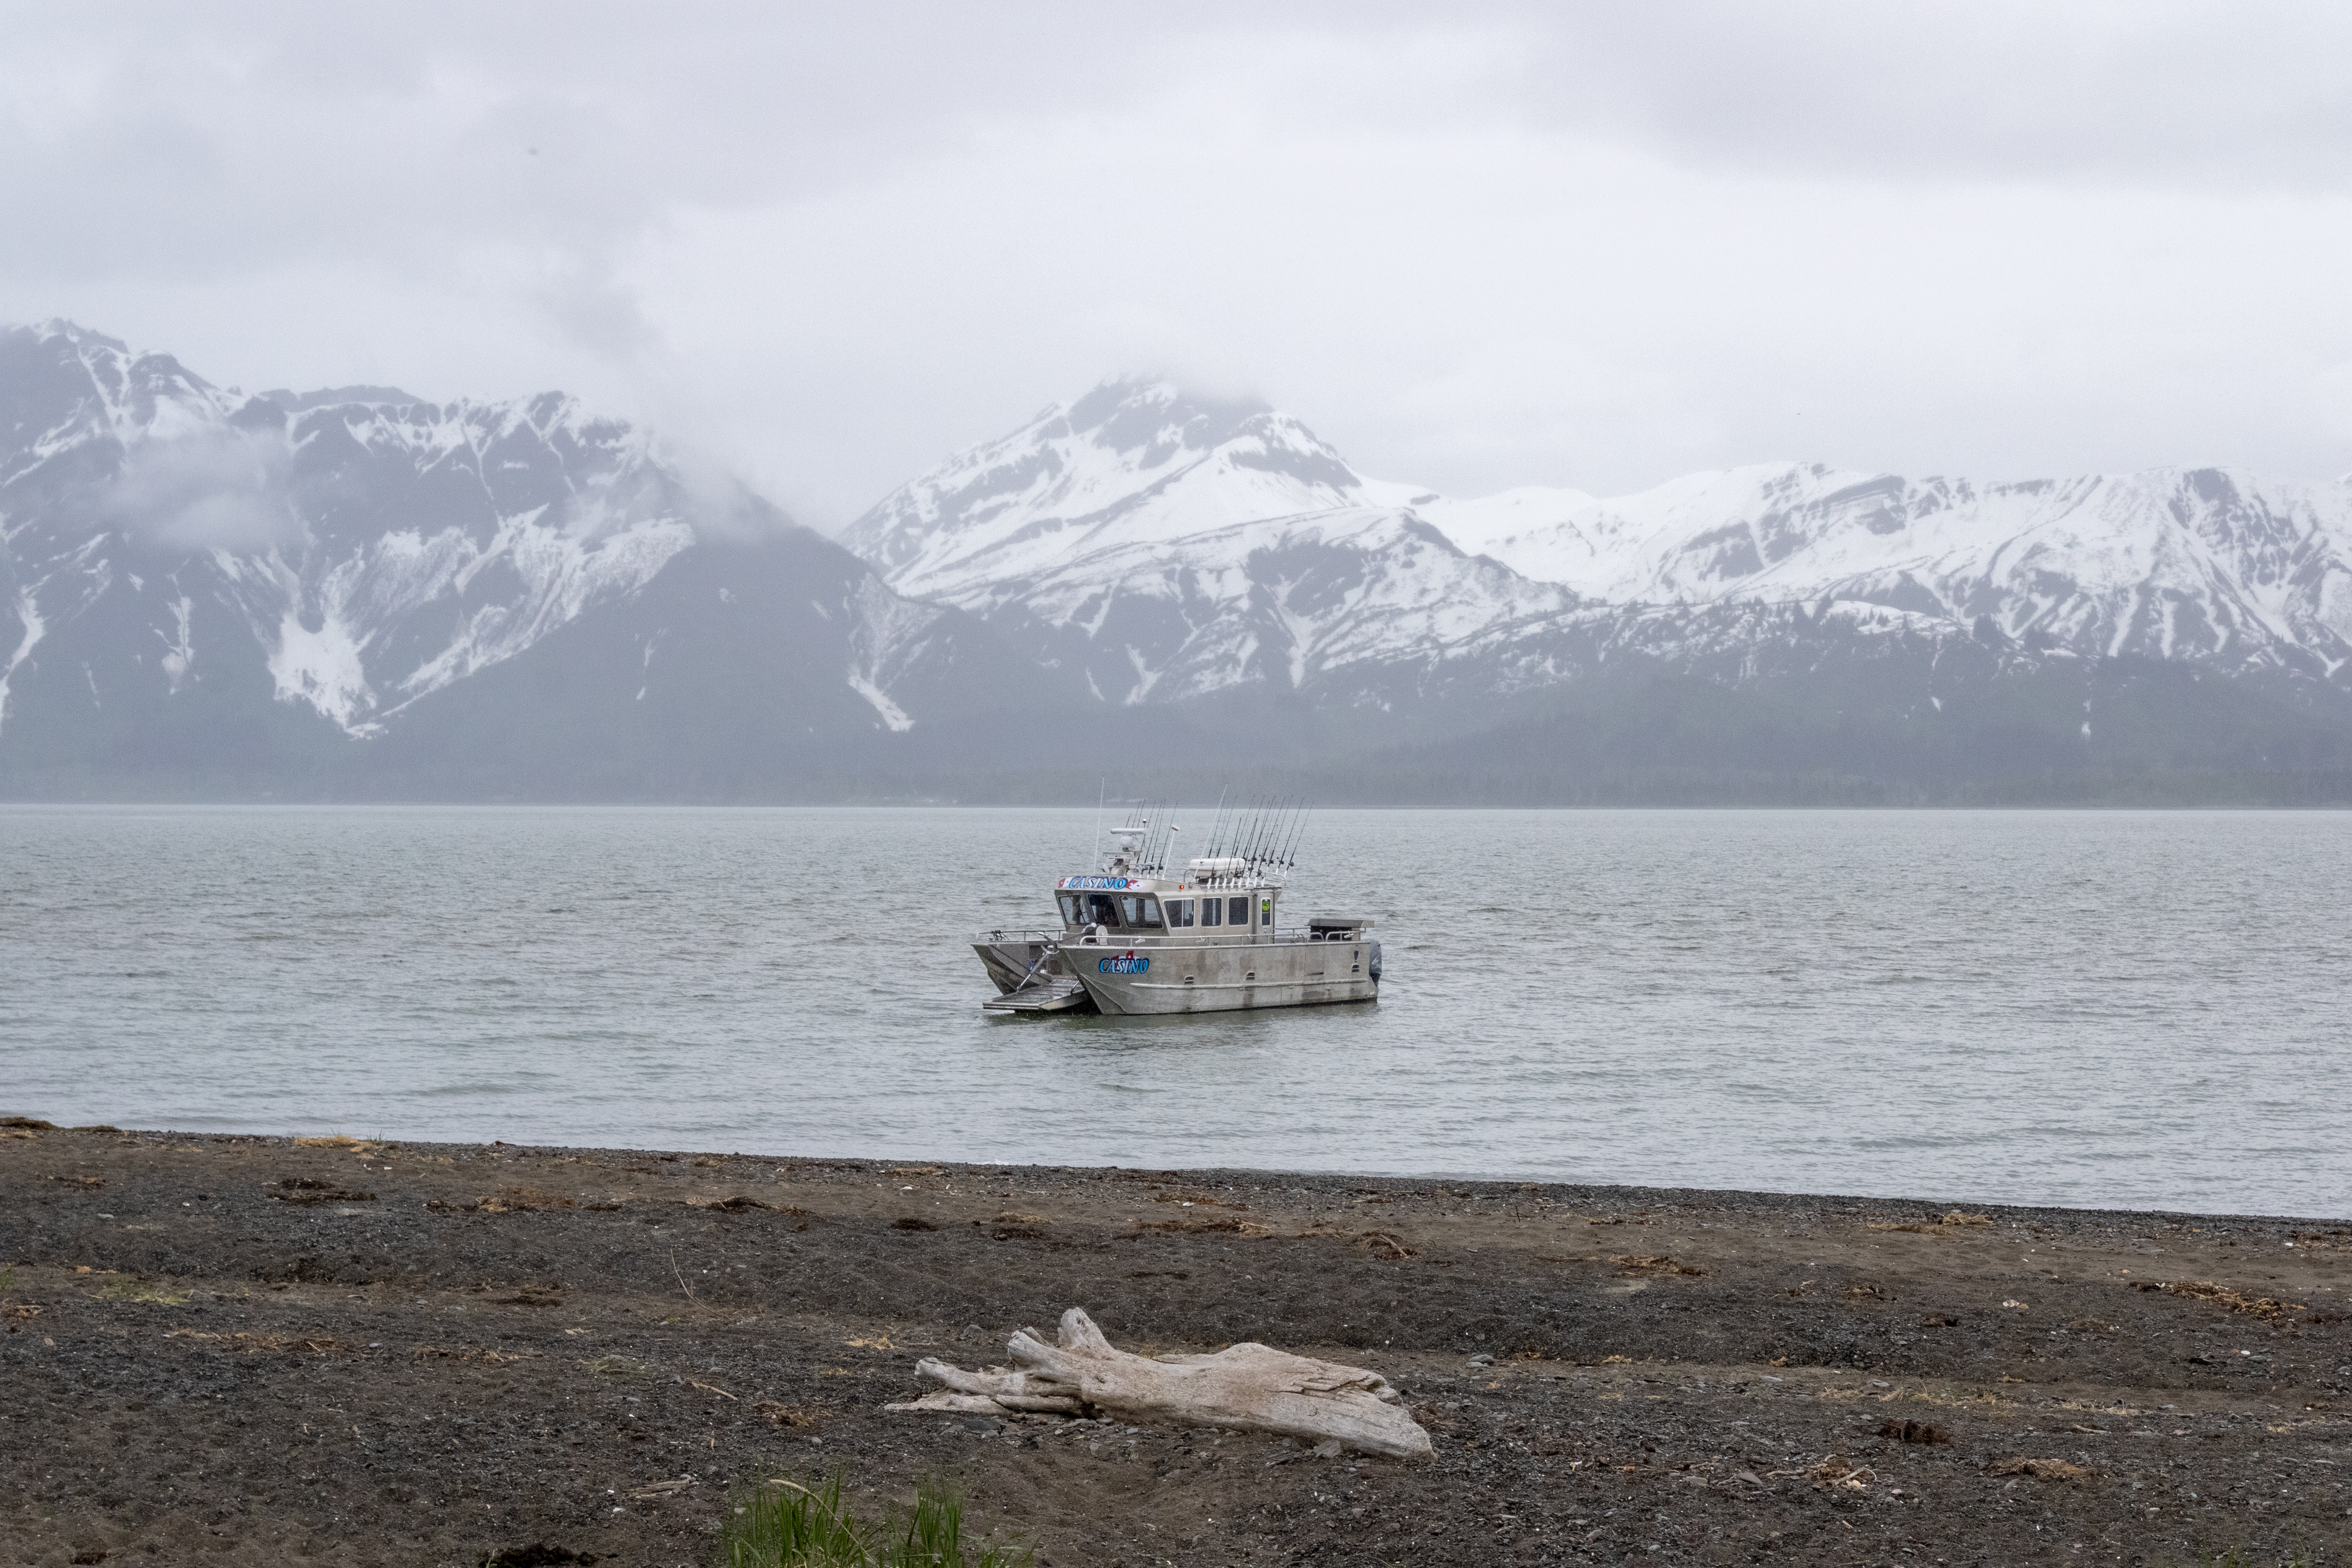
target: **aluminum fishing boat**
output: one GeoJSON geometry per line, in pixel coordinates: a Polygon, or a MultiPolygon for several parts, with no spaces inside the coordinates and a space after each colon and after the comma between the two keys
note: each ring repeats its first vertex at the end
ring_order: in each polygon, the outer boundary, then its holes
{"type": "Polygon", "coordinates": [[[1305,814],[1293,806],[1261,806],[1219,817],[1204,855],[1171,867],[1171,847],[1179,828],[1140,813],[1112,835],[1112,847],[1094,873],[1061,878],[1053,893],[1061,917],[1058,928],[982,932],[973,946],[1000,994],[982,1005],[990,1012],[1040,1013],[1088,1009],[1113,1015],[1169,1014],[1376,1001],[1381,971],[1381,943],[1370,938],[1370,920],[1339,916],[1309,918],[1302,928],[1281,926],[1282,877],[1290,867],[1305,814]]]}

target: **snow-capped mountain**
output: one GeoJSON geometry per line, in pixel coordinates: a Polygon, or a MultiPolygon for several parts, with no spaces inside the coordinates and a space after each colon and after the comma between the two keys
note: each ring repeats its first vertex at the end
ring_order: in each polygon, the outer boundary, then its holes
{"type": "MultiPolygon", "coordinates": [[[[704,707],[710,681],[738,687],[761,668],[767,679],[735,694],[730,730],[756,718],[821,751],[846,733],[903,734],[930,717],[962,717],[981,692],[961,689],[974,661],[1006,684],[996,639],[954,611],[894,595],[870,569],[725,480],[693,481],[645,434],[554,392],[507,402],[432,404],[384,387],[245,396],[79,326],[57,322],[0,332],[0,772],[151,765],[160,756],[345,764],[351,741],[420,766],[419,742],[448,721],[423,717],[457,689],[518,661],[536,671],[560,633],[572,660],[590,641],[625,645],[625,657],[599,659],[600,683],[544,677],[535,723],[612,700],[599,724],[656,725],[663,704],[704,707]],[[675,584],[708,576],[714,554],[733,563],[694,604],[675,603],[675,584]],[[680,662],[703,668],[690,694],[667,679],[680,662]],[[717,668],[707,654],[731,637],[743,645],[717,668]],[[795,650],[789,668],[764,668],[785,647],[795,650]]],[[[521,726],[490,724],[470,743],[495,752],[521,726]]],[[[717,742],[673,737],[663,747],[680,759],[717,742]]]]}
{"type": "Polygon", "coordinates": [[[1425,798],[1444,798],[1447,770],[1485,766],[1502,775],[1856,776],[1946,783],[1971,777],[2342,767],[2352,760],[2352,513],[2345,486],[2278,483],[2214,469],[1991,485],[1779,464],[1688,477],[1627,498],[1532,488],[1468,501],[1360,475],[1299,420],[1263,405],[1196,399],[1165,381],[1113,380],[898,489],[844,533],[902,592],[972,611],[1050,668],[1079,671],[1105,701],[1163,710],[1214,701],[1219,732],[1240,735],[1234,715],[1275,716],[1250,742],[1277,754],[1295,733],[1390,760],[1425,798]]]}
{"type": "Polygon", "coordinates": [[[1579,596],[1466,553],[1404,506],[1405,488],[1363,479],[1299,422],[1257,405],[1196,400],[1166,381],[1109,381],[1074,403],[1051,408],[1014,434],[959,455],[887,498],[841,536],[879,566],[898,591],[953,605],[988,619],[1048,667],[1082,671],[1095,694],[1116,702],[1169,701],[1261,683],[1384,703],[1383,680],[1365,677],[1402,662],[1437,663],[1465,644],[1572,610],[1579,596]]]}
{"type": "Polygon", "coordinates": [[[1781,464],[1689,477],[1630,498],[1531,489],[1466,501],[1361,476],[1300,421],[1258,404],[1194,397],[1165,381],[1112,381],[891,493],[835,543],[798,526],[733,481],[685,468],[648,435],[560,395],[435,404],[384,386],[244,395],[78,326],[0,330],[0,795],[662,798],[1092,797],[1113,765],[1149,770],[1134,788],[1283,767],[1328,799],[1568,799],[1958,798],[1985,781],[2030,781],[2004,798],[2067,798],[2084,778],[2295,777],[2281,799],[2352,799],[2352,491],[2204,469],[1993,486],[1781,464]]]}
{"type": "Polygon", "coordinates": [[[2352,492],[2205,469],[1984,486],[1780,464],[1691,476],[1624,499],[1531,489],[1467,501],[1360,476],[1297,419],[1259,406],[1202,404],[1166,383],[1117,381],[1042,416],[1018,433],[957,457],[886,500],[844,535],[901,589],[985,616],[1051,658],[1086,668],[1105,697],[1131,702],[1188,697],[1259,680],[1302,689],[1342,668],[1475,660],[1503,690],[1580,678],[1595,645],[1642,645],[1668,664],[1721,660],[1729,626],[1760,626],[1772,616],[1696,612],[1724,606],[1798,606],[1803,625],[1864,636],[1998,638],[2024,651],[2198,662],[2218,669],[2276,668],[2333,678],[2352,649],[2352,492]]]}
{"type": "Polygon", "coordinates": [[[1424,500],[1420,511],[1465,547],[1602,603],[1653,605],[1873,603],[1963,627],[1983,619],[2004,637],[2095,657],[2136,656],[2223,668],[2294,668],[2332,676],[2352,652],[2352,496],[2344,485],[2283,482],[2213,468],[1997,484],[1879,475],[1781,463],[1688,477],[1633,496],[1605,500],[1572,491],[1517,490],[1477,500],[1424,500]]]}
{"type": "Polygon", "coordinates": [[[1169,382],[1130,378],[1106,382],[1073,403],[1054,405],[1009,436],[961,452],[887,497],[843,531],[841,542],[881,567],[901,592],[950,600],[986,598],[988,584],[1046,574],[1104,549],[1189,538],[1234,522],[1398,501],[1395,488],[1363,479],[1299,422],[1256,403],[1192,398],[1169,382]]]}

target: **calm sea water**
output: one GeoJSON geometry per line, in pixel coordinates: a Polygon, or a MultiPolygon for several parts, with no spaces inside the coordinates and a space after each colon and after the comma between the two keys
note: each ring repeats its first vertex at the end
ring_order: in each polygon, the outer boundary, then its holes
{"type": "Polygon", "coordinates": [[[1059,810],[0,807],[0,1110],[66,1122],[963,1160],[1429,1173],[2343,1216],[2352,1212],[2352,815],[1347,812],[1314,819],[1286,910],[1372,914],[1386,949],[1379,1005],[1168,1020],[983,1018],[987,984],[964,942],[976,927],[1043,923],[1052,877],[1088,867],[1096,815],[1059,810]]]}

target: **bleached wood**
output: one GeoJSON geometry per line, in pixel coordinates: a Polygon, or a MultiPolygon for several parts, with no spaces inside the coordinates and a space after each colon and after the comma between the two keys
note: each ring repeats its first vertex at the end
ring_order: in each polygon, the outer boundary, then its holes
{"type": "Polygon", "coordinates": [[[1333,1442],[1366,1452],[1408,1458],[1432,1453],[1428,1434],[1412,1418],[1397,1391],[1376,1373],[1284,1352],[1258,1343],[1240,1343],[1211,1355],[1150,1358],[1116,1350],[1083,1310],[1073,1307],[1062,1316],[1056,1343],[1048,1343],[1031,1330],[1017,1331],[1007,1342],[1014,1368],[964,1371],[930,1357],[918,1363],[917,1373],[945,1384],[944,1390],[889,1409],[971,1412],[1078,1411],[1090,1408],[1134,1421],[1178,1423],[1264,1432],[1333,1442]]]}
{"type": "Polygon", "coordinates": [[[1082,1414],[1081,1402],[1073,1397],[1044,1397],[1013,1394],[996,1396],[939,1391],[914,1401],[890,1404],[886,1409],[979,1414],[1002,1415],[1010,1413],[1028,1413],[1074,1415],[1082,1414]]]}

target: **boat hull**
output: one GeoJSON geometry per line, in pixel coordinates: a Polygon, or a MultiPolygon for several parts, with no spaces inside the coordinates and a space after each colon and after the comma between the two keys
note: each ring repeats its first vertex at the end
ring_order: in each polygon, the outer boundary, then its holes
{"type": "Polygon", "coordinates": [[[1000,994],[982,1005],[990,1013],[1028,1015],[1096,1010],[1090,994],[1066,973],[1050,939],[1042,933],[1010,933],[1001,931],[987,932],[971,945],[1000,994]]]}
{"type": "Polygon", "coordinates": [[[1045,976],[1060,974],[1061,967],[1049,952],[1049,944],[1041,935],[992,932],[971,945],[1000,994],[1008,994],[1045,976]]]}
{"type": "Polygon", "coordinates": [[[1282,940],[1235,943],[1153,942],[1130,948],[1080,943],[1061,948],[1062,969],[1078,980],[1105,1015],[1142,1016],[1376,1002],[1379,982],[1368,959],[1369,942],[1282,940]]]}

